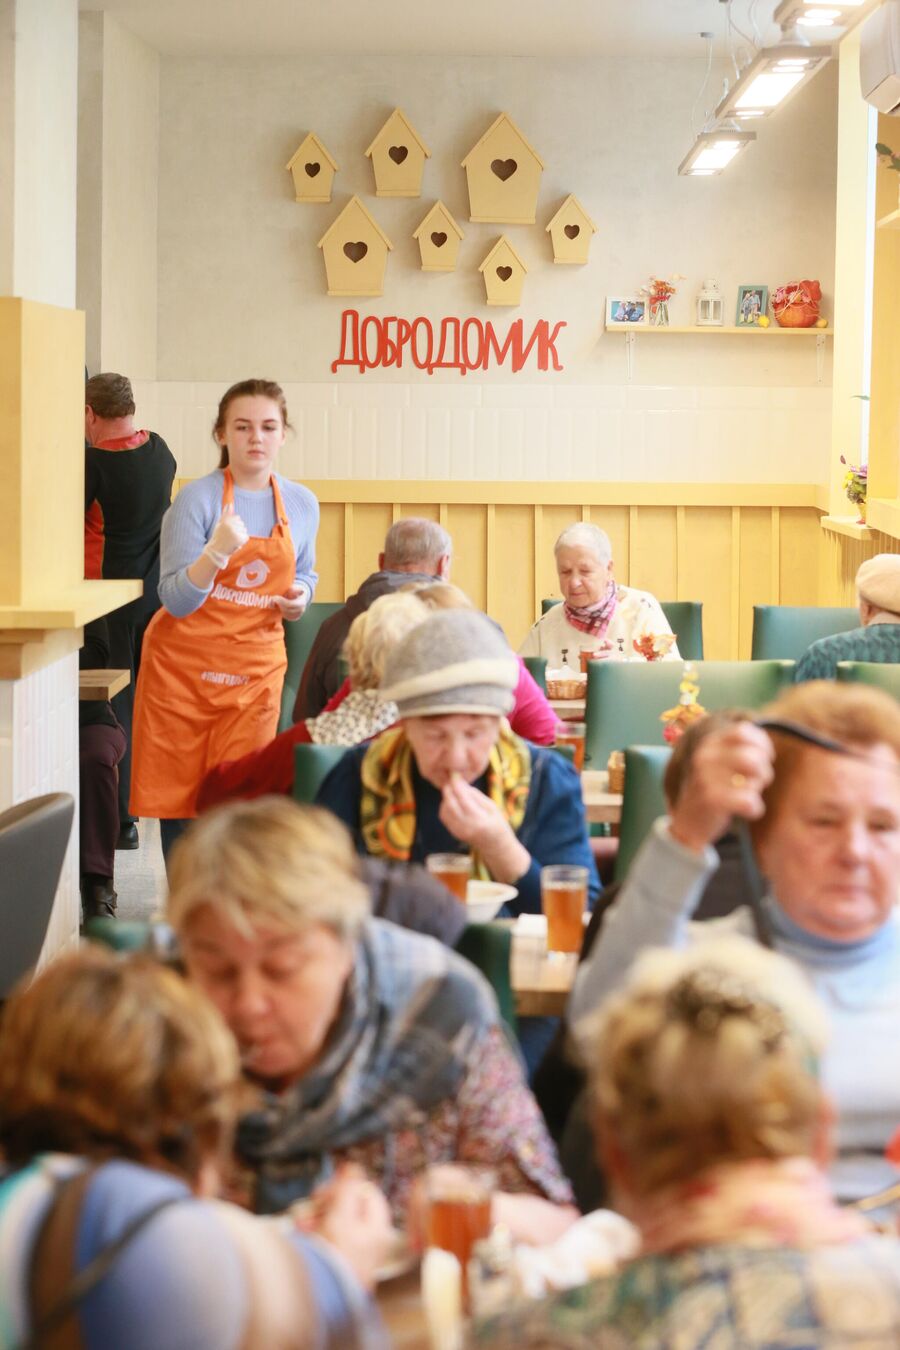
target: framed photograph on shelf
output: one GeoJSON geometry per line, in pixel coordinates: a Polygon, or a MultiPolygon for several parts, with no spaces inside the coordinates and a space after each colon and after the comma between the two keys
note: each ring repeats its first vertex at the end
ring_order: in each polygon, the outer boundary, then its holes
{"type": "Polygon", "coordinates": [[[607,299],[606,320],[607,324],[647,324],[647,310],[646,299],[642,297],[611,297],[607,299]]]}
{"type": "Polygon", "coordinates": [[[735,323],[737,327],[758,326],[760,317],[766,315],[768,300],[768,288],[763,285],[741,285],[738,289],[737,307],[735,323]]]}

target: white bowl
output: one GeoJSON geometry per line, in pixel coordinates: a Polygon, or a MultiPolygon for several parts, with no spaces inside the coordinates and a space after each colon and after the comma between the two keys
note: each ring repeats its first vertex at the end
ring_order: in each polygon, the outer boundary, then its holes
{"type": "Polygon", "coordinates": [[[501,907],[508,901],[515,899],[518,893],[514,886],[483,880],[469,880],[467,888],[467,910],[469,921],[475,923],[488,922],[495,918],[501,907]]]}

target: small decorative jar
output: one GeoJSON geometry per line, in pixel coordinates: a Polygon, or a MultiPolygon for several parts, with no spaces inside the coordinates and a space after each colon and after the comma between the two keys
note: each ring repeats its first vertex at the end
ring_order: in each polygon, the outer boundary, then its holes
{"type": "Polygon", "coordinates": [[[696,321],[698,326],[723,326],[724,320],[724,312],[723,301],[717,281],[713,279],[707,279],[704,283],[697,297],[696,321]]]}

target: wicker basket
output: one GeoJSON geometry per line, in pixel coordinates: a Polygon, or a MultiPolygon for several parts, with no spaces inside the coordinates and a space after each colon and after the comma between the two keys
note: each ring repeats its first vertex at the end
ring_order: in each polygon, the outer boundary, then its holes
{"type": "Polygon", "coordinates": [[[574,677],[566,679],[546,679],[547,698],[557,700],[576,700],[585,698],[587,679],[574,677]]]}

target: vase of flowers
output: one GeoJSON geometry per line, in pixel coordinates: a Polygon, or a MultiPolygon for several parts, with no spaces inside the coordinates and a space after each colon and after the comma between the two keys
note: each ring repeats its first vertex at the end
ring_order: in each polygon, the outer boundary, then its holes
{"type": "Polygon", "coordinates": [[[801,280],[778,287],[772,298],[773,313],[779,326],[790,328],[809,328],[818,322],[821,297],[821,288],[818,280],[801,280]]]}
{"type": "Polygon", "coordinates": [[[866,524],[867,478],[867,465],[854,466],[841,454],[841,463],[846,466],[846,472],[843,479],[843,487],[848,500],[857,507],[859,514],[857,524],[866,524]]]}
{"type": "Polygon", "coordinates": [[[639,293],[647,298],[651,325],[658,326],[669,326],[668,302],[677,292],[675,281],[682,279],[682,274],[674,274],[671,279],[651,277],[649,285],[641,288],[639,293]]]}
{"type": "MultiPolygon", "coordinates": [[[[879,163],[888,168],[896,172],[900,175],[900,155],[895,154],[889,146],[883,143],[877,143],[875,148],[879,163]]],[[[900,206],[900,182],[898,182],[898,206],[900,206]]]]}

